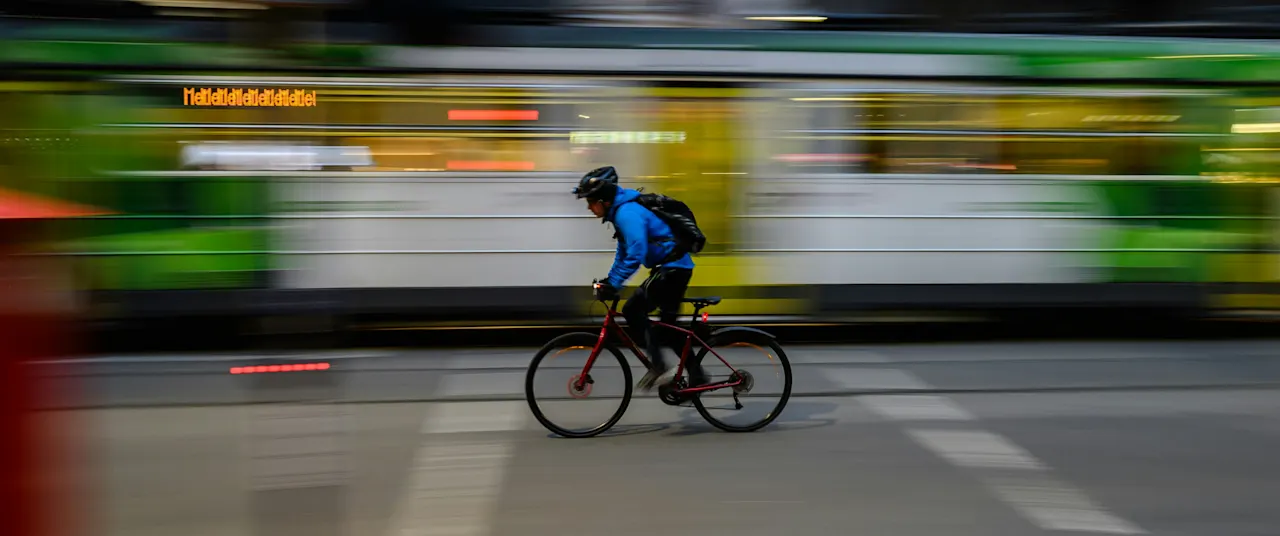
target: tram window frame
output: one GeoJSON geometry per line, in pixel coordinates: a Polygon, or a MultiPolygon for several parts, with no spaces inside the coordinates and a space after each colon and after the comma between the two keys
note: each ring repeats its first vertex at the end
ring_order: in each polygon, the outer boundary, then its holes
{"type": "MultiPolygon", "coordinates": [[[[1092,94],[1088,92],[1059,94],[1029,92],[1008,94],[903,92],[889,89],[864,91],[831,98],[834,102],[825,106],[815,103],[787,107],[811,135],[779,145],[783,151],[802,146],[801,152],[832,153],[830,144],[854,147],[870,156],[864,171],[875,173],[921,173],[909,164],[895,165],[895,160],[934,160],[939,167],[955,166],[1003,174],[1042,173],[1043,166],[1026,170],[1021,158],[1008,159],[1009,153],[1036,153],[1026,148],[1039,145],[1072,144],[1098,156],[1083,159],[1082,165],[1094,160],[1090,169],[1066,169],[1068,159],[1058,158],[1056,174],[1198,174],[1202,168],[1195,134],[1212,134],[1218,130],[1223,118],[1215,114],[1217,107],[1210,98],[1171,94],[1092,94]],[[841,128],[823,127],[820,111],[856,109],[841,128]],[[885,121],[868,125],[856,119],[896,103],[901,110],[887,109],[885,121]],[[922,112],[933,125],[920,125],[920,119],[905,116],[922,112]],[[935,156],[920,156],[920,147],[930,145],[935,156]],[[1163,137],[1169,133],[1190,133],[1192,138],[1163,137]],[[1145,157],[1150,152],[1173,154],[1169,156],[1145,157]],[[1058,121],[1044,122],[1055,113],[1058,121]],[[808,109],[808,115],[793,112],[808,109]],[[955,149],[969,144],[972,149],[955,149]],[[900,139],[914,135],[921,139],[900,139]],[[1041,104],[1048,109],[1036,111],[1041,104]]],[[[790,172],[805,172],[804,166],[780,164],[790,172]]],[[[1057,148],[1042,152],[1063,152],[1057,148]]]]}

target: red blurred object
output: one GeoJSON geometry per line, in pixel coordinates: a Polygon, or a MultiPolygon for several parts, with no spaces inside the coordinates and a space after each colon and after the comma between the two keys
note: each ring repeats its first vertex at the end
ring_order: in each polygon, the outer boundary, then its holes
{"type": "Polygon", "coordinates": [[[0,188],[0,219],[49,219],[105,215],[113,213],[104,209],[78,204],[0,188]]]}
{"type": "MultiPolygon", "coordinates": [[[[57,259],[21,256],[38,237],[39,220],[107,214],[105,210],[0,188],[0,342],[0,437],[0,530],[4,536],[74,536],[84,533],[83,515],[87,512],[85,468],[80,464],[82,445],[73,435],[83,434],[88,427],[75,423],[68,412],[43,411],[53,403],[66,401],[68,382],[55,383],[37,373],[33,362],[58,359],[73,351],[69,319],[72,312],[66,298],[71,284],[57,259]]],[[[46,371],[55,365],[41,365],[46,371]]]]}
{"type": "Polygon", "coordinates": [[[540,113],[536,110],[448,110],[448,116],[449,120],[456,121],[537,121],[540,113]]]}
{"type": "Polygon", "coordinates": [[[529,161],[448,161],[445,167],[449,170],[466,171],[534,171],[536,166],[535,162],[529,161]]]}
{"type": "Polygon", "coordinates": [[[330,363],[306,363],[302,364],[262,365],[255,366],[233,367],[228,371],[233,375],[263,373],[286,372],[313,371],[322,371],[330,369],[330,363]]]}

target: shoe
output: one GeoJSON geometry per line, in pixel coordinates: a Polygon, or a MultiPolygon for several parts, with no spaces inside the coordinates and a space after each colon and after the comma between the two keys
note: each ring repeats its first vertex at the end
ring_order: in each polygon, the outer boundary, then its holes
{"type": "Polygon", "coordinates": [[[645,392],[650,392],[654,387],[671,384],[675,378],[676,367],[672,367],[660,372],[661,369],[655,370],[649,370],[640,380],[636,386],[645,392]]]}

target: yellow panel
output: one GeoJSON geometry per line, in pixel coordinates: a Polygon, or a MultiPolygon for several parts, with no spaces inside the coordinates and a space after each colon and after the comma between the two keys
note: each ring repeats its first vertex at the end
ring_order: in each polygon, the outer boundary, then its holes
{"type": "Polygon", "coordinates": [[[677,87],[653,87],[646,90],[649,95],[659,98],[697,98],[720,99],[729,99],[737,97],[743,90],[732,88],[699,88],[677,87]]]}
{"type": "MultiPolygon", "coordinates": [[[[731,215],[741,212],[732,193],[742,189],[751,157],[745,145],[749,141],[747,129],[749,108],[743,100],[747,90],[736,88],[649,88],[640,90],[650,112],[639,115],[640,121],[634,129],[651,132],[684,132],[684,143],[647,144],[644,153],[653,166],[647,191],[669,195],[687,203],[697,215],[699,225],[709,237],[706,250],[693,258],[696,265],[688,296],[722,295],[724,302],[704,310],[713,315],[780,315],[797,314],[806,309],[802,300],[764,299],[756,296],[745,264],[751,257],[746,254],[735,254],[735,222],[731,215]]],[[[584,305],[583,312],[599,315],[603,308],[597,304],[593,310],[584,305]]],[[[691,315],[693,306],[684,306],[682,313],[691,315]]],[[[635,277],[648,277],[647,269],[635,277]]]]}
{"type": "Polygon", "coordinates": [[[1225,294],[1214,296],[1212,300],[1212,307],[1222,309],[1280,309],[1280,295],[1270,294],[1225,294]]]}
{"type": "MultiPolygon", "coordinates": [[[[685,132],[685,143],[649,146],[657,180],[655,191],[683,200],[698,216],[698,223],[708,237],[706,248],[695,260],[696,266],[690,292],[697,292],[696,287],[739,287],[745,284],[738,261],[731,255],[733,239],[730,215],[733,211],[730,194],[735,176],[725,174],[743,171],[746,167],[740,162],[741,140],[735,137],[740,133],[745,110],[735,98],[742,90],[726,88],[648,88],[648,94],[653,100],[655,112],[642,130],[685,132]]],[[[721,313],[736,313],[734,302],[726,299],[724,304],[715,308],[721,313]]]]}
{"type": "Polygon", "coordinates": [[[1219,282],[1244,283],[1271,283],[1280,282],[1280,254],[1244,253],[1222,254],[1214,256],[1211,267],[1210,281],[1219,282]]]}

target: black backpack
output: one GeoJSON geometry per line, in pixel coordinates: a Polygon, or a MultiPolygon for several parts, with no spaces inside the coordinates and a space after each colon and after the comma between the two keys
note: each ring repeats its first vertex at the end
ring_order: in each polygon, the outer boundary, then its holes
{"type": "MultiPolygon", "coordinates": [[[[672,230],[677,246],[669,258],[665,262],[677,259],[685,253],[698,254],[705,248],[706,237],[697,225],[696,218],[690,208],[684,203],[676,199],[660,194],[648,193],[639,195],[634,201],[651,212],[666,223],[672,230]]],[[[615,237],[620,239],[620,235],[615,232],[615,237]]]]}

